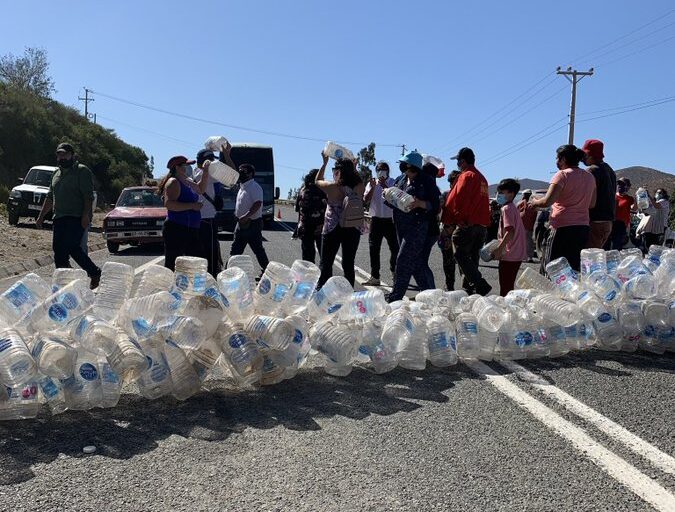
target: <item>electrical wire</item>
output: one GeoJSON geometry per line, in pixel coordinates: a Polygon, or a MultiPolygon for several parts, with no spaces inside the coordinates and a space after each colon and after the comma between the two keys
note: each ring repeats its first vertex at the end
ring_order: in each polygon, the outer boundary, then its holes
{"type": "Polygon", "coordinates": [[[675,39],[675,35],[674,35],[667,38],[652,44],[630,53],[616,58],[612,60],[603,63],[599,63],[595,68],[605,67],[612,64],[625,59],[641,53],[655,47],[668,42],[675,39]]]}

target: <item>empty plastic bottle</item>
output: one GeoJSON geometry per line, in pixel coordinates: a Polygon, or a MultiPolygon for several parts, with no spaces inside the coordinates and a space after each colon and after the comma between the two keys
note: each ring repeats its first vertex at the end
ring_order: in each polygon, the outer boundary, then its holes
{"type": "Polygon", "coordinates": [[[251,291],[249,278],[241,268],[232,266],[227,269],[220,272],[217,279],[223,302],[225,306],[225,312],[230,319],[236,322],[246,322],[254,313],[253,300],[253,296],[251,291]]]}
{"type": "Polygon", "coordinates": [[[349,375],[353,370],[353,366],[349,365],[339,365],[334,363],[330,359],[326,358],[326,362],[324,367],[324,371],[329,375],[337,377],[345,377],[349,375]]]}
{"type": "Polygon", "coordinates": [[[493,251],[497,248],[499,244],[499,240],[493,239],[481,247],[480,252],[480,257],[484,262],[488,262],[492,261],[493,257],[493,251]]]}
{"type": "Polygon", "coordinates": [[[117,329],[111,324],[95,316],[88,314],[82,316],[71,324],[71,329],[70,334],[73,340],[88,350],[95,352],[102,351],[106,353],[111,353],[117,336],[117,329]]]}
{"type": "Polygon", "coordinates": [[[31,349],[31,354],[38,366],[40,372],[46,376],[62,380],[67,378],[72,375],[74,366],[77,356],[77,352],[66,340],[53,336],[44,336],[40,335],[33,341],[31,349]]]}
{"type": "Polygon", "coordinates": [[[456,335],[454,326],[450,320],[441,316],[436,315],[430,317],[427,321],[429,362],[434,366],[439,367],[445,367],[456,364],[458,359],[456,352],[456,335]]]}
{"type": "Polygon", "coordinates": [[[638,274],[633,277],[624,283],[623,286],[624,295],[629,299],[646,299],[654,297],[657,291],[657,283],[655,278],[650,274],[638,274]]]}
{"type": "Polygon", "coordinates": [[[538,290],[551,293],[554,289],[554,286],[552,282],[530,267],[525,267],[517,278],[515,284],[516,288],[521,290],[530,289],[538,290]]]}
{"type": "Polygon", "coordinates": [[[239,174],[236,170],[223,162],[216,160],[210,162],[208,169],[209,175],[210,176],[228,188],[233,187],[238,182],[239,174]]]}
{"type": "Polygon", "coordinates": [[[643,302],[644,325],[643,334],[640,345],[642,349],[659,354],[663,354],[666,350],[671,348],[675,342],[675,328],[669,322],[669,309],[668,304],[663,301],[657,300],[647,300],[643,302]]]}
{"type": "Polygon", "coordinates": [[[645,327],[645,320],[640,303],[636,301],[621,301],[618,306],[618,320],[621,326],[623,335],[623,340],[621,346],[621,351],[631,352],[635,352],[639,346],[643,331],[645,327]]]}
{"type": "Polygon", "coordinates": [[[315,322],[332,315],[336,314],[346,302],[354,290],[349,282],[343,276],[333,276],[315,293],[307,308],[310,320],[315,322]]]}
{"type": "Polygon", "coordinates": [[[569,350],[566,337],[565,328],[558,324],[549,320],[544,319],[538,329],[538,343],[543,343],[546,347],[547,352],[549,357],[558,357],[567,354],[569,350]]]}
{"type": "Polygon", "coordinates": [[[461,313],[457,318],[456,322],[457,352],[458,357],[465,359],[477,359],[480,354],[480,341],[478,331],[478,321],[474,314],[468,313],[461,313]]]}
{"type": "Polygon", "coordinates": [[[263,356],[257,344],[250,337],[244,328],[241,324],[237,324],[229,335],[220,339],[222,352],[227,365],[233,376],[237,384],[243,386],[251,386],[260,380],[262,375],[263,360],[263,356]]]}
{"type": "Polygon", "coordinates": [[[330,321],[324,321],[315,325],[310,332],[310,339],[313,348],[323,354],[334,363],[339,366],[350,365],[356,357],[358,347],[356,339],[353,332],[346,325],[334,324],[330,321]]]}
{"type": "Polygon", "coordinates": [[[133,297],[142,297],[163,291],[168,291],[175,284],[175,277],[173,271],[163,266],[157,265],[151,265],[143,271],[140,281],[133,297]]]}
{"type": "Polygon", "coordinates": [[[96,291],[96,297],[94,301],[93,310],[96,316],[108,321],[113,321],[116,317],[122,305],[130,296],[134,278],[134,270],[130,265],[114,262],[106,262],[103,266],[99,285],[96,291]]]}
{"type": "Polygon", "coordinates": [[[29,273],[15,283],[0,295],[0,318],[4,318],[9,326],[18,322],[49,296],[51,292],[51,288],[48,283],[38,275],[33,273],[29,273]]]}
{"type": "Polygon", "coordinates": [[[301,312],[307,305],[311,299],[319,279],[320,275],[320,269],[314,264],[310,262],[302,260],[295,260],[291,267],[292,293],[288,296],[285,309],[287,314],[291,315],[301,312]]]}
{"type": "Polygon", "coordinates": [[[99,365],[100,373],[102,398],[99,406],[103,408],[110,408],[116,406],[120,398],[122,382],[119,376],[114,370],[103,353],[99,355],[99,365]]]}
{"type": "Polygon", "coordinates": [[[416,314],[413,318],[413,331],[407,344],[403,345],[399,357],[399,366],[412,370],[424,370],[426,366],[426,362],[428,355],[428,346],[429,334],[424,319],[416,314]]]}
{"type": "Polygon", "coordinates": [[[290,315],[284,319],[295,329],[295,333],[292,342],[286,350],[286,356],[293,362],[286,367],[285,376],[286,379],[294,377],[297,373],[298,368],[305,362],[311,348],[309,341],[309,324],[305,319],[297,315],[290,315]]]}
{"type": "Polygon", "coordinates": [[[61,383],[58,379],[43,375],[39,375],[37,382],[43,399],[48,405],[52,414],[54,415],[62,413],[67,410],[65,395],[61,383]]]}
{"type": "Polygon", "coordinates": [[[207,260],[203,258],[186,256],[180,256],[176,259],[175,266],[175,287],[180,290],[183,294],[190,295],[200,295],[206,290],[206,278],[208,266],[207,260]]]}
{"type": "Polygon", "coordinates": [[[496,304],[491,298],[485,297],[479,297],[472,305],[471,311],[476,317],[482,330],[493,332],[497,332],[509,318],[507,312],[501,307],[496,304]]]}
{"type": "Polygon", "coordinates": [[[292,286],[291,269],[286,265],[276,262],[270,262],[267,266],[262,276],[254,293],[254,303],[255,311],[260,314],[274,315],[283,312],[285,304],[292,286]]]}
{"type": "Polygon", "coordinates": [[[195,370],[202,383],[216,364],[218,359],[222,353],[219,342],[214,338],[208,338],[203,340],[196,349],[186,351],[186,353],[188,360],[195,370]]]}
{"type": "Polygon", "coordinates": [[[546,266],[546,271],[549,277],[562,296],[569,298],[573,298],[577,296],[579,291],[579,287],[576,273],[574,271],[570,266],[566,258],[562,257],[548,263],[546,266]]]}
{"type": "Polygon", "coordinates": [[[256,286],[255,282],[256,274],[255,267],[251,256],[247,255],[236,255],[232,256],[228,259],[227,268],[229,269],[235,267],[242,269],[246,274],[249,278],[250,290],[253,291],[256,286]]]}
{"type": "Polygon", "coordinates": [[[263,348],[284,351],[293,341],[295,334],[295,328],[284,319],[276,317],[259,315],[254,315],[246,325],[246,332],[263,348]]]}
{"type": "Polygon", "coordinates": [[[556,323],[564,327],[575,325],[581,314],[578,306],[570,302],[558,298],[549,294],[542,294],[535,297],[532,302],[536,312],[546,320],[556,323]]]}
{"type": "Polygon", "coordinates": [[[146,339],[154,336],[157,332],[158,327],[167,324],[174,315],[176,303],[175,298],[171,293],[164,291],[148,296],[135,298],[126,301],[117,319],[117,324],[121,327],[131,336],[137,339],[146,339]]]}
{"type": "Polygon", "coordinates": [[[171,323],[161,327],[161,333],[166,339],[171,341],[183,350],[195,349],[207,337],[203,323],[198,319],[192,316],[176,316],[171,323]]]}
{"type": "Polygon", "coordinates": [[[53,293],[62,288],[71,282],[80,279],[87,281],[88,277],[84,270],[77,268],[56,268],[52,276],[52,293],[53,293]]]}
{"type": "Polygon", "coordinates": [[[598,271],[606,273],[607,265],[605,253],[603,249],[592,248],[588,249],[583,249],[580,254],[581,264],[580,262],[581,278],[583,282],[591,273],[598,271]]]}
{"type": "Polygon", "coordinates": [[[38,384],[34,381],[29,382],[15,387],[7,387],[7,391],[8,397],[6,401],[0,401],[0,421],[5,420],[14,420],[35,418],[39,411],[40,405],[38,399],[38,384]]]}
{"type": "Polygon", "coordinates": [[[83,280],[77,280],[70,283],[45,299],[33,310],[30,316],[30,327],[35,332],[44,332],[53,331],[68,332],[73,322],[85,313],[92,305],[94,301],[94,294],[83,280]]]}
{"type": "Polygon", "coordinates": [[[166,340],[164,349],[173,384],[173,389],[172,393],[175,398],[179,400],[185,400],[198,392],[201,387],[201,381],[197,373],[188,360],[184,351],[171,340],[166,340]]]}
{"type": "Polygon", "coordinates": [[[0,331],[0,384],[10,387],[17,387],[26,383],[34,379],[37,373],[37,366],[22,336],[15,329],[7,328],[0,331]]]}
{"type": "Polygon", "coordinates": [[[325,147],[324,145],[323,154],[335,160],[344,159],[354,160],[354,154],[348,149],[332,141],[327,141],[325,147]]]}
{"type": "Polygon", "coordinates": [[[586,278],[587,286],[606,303],[612,303],[621,297],[621,283],[603,270],[591,272],[586,278]]]}
{"type": "Polygon", "coordinates": [[[593,327],[597,337],[599,347],[608,350],[620,350],[623,335],[620,327],[612,311],[604,305],[600,299],[593,292],[583,291],[578,298],[578,305],[581,311],[587,318],[593,322],[593,327]]]}
{"type": "Polygon", "coordinates": [[[345,305],[340,312],[340,317],[346,321],[353,321],[362,322],[386,316],[387,306],[383,292],[377,288],[369,290],[352,293],[345,305]]]}
{"type": "Polygon", "coordinates": [[[640,256],[634,255],[630,255],[622,260],[617,269],[617,279],[622,283],[626,282],[638,275],[651,275],[651,273],[644,265],[642,261],[642,257],[640,252],[640,256]]]}
{"type": "Polygon", "coordinates": [[[225,146],[229,143],[227,139],[223,136],[211,136],[206,139],[204,147],[214,152],[220,152],[223,146],[225,146]]]}
{"type": "Polygon", "coordinates": [[[444,292],[444,296],[448,303],[448,305],[453,314],[457,315],[462,312],[461,306],[461,302],[463,298],[468,297],[467,291],[462,290],[456,290],[452,291],[444,292]]]}
{"type": "Polygon", "coordinates": [[[102,399],[101,376],[98,355],[79,346],[73,374],[62,382],[64,392],[68,409],[75,410],[87,410],[99,406],[102,399]]]}
{"type": "Polygon", "coordinates": [[[106,352],[106,356],[111,366],[123,382],[129,382],[137,379],[140,375],[147,367],[147,360],[138,342],[121,329],[118,329],[114,345],[112,345],[111,350],[106,352]]]}
{"type": "Polygon", "coordinates": [[[397,187],[389,187],[384,189],[383,194],[385,200],[394,207],[404,212],[408,212],[412,210],[412,205],[415,199],[414,197],[397,187]]]}
{"type": "Polygon", "coordinates": [[[650,201],[649,196],[647,190],[642,187],[639,187],[636,192],[636,202],[639,209],[647,209],[650,205],[650,201]]]}
{"type": "MultiPolygon", "coordinates": [[[[216,332],[225,315],[223,306],[221,301],[208,296],[196,296],[189,299],[182,309],[182,316],[187,317],[200,321],[203,330],[202,339],[212,337],[216,332]]],[[[194,347],[181,347],[188,349],[194,347]]]]}
{"type": "Polygon", "coordinates": [[[272,350],[267,349],[260,351],[263,357],[262,372],[260,380],[260,384],[264,386],[277,384],[284,380],[285,366],[287,361],[282,351],[272,350]]]}
{"type": "Polygon", "coordinates": [[[164,340],[160,337],[154,337],[156,338],[140,341],[140,344],[146,356],[147,364],[146,370],[141,373],[138,380],[139,390],[142,396],[148,399],[155,399],[172,393],[173,389],[173,385],[170,371],[164,349],[164,340]]]}

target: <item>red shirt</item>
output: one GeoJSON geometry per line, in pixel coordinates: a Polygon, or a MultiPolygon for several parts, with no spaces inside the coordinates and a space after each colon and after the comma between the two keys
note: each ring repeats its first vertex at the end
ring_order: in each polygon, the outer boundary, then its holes
{"type": "Polygon", "coordinates": [[[442,221],[444,225],[476,225],[489,226],[491,222],[487,181],[476,167],[472,166],[462,171],[447,197],[446,203],[443,208],[442,221]]]}
{"type": "Polygon", "coordinates": [[[536,219],[537,213],[537,209],[524,199],[523,199],[518,203],[517,207],[525,229],[527,231],[533,231],[536,219]]]}
{"type": "Polygon", "coordinates": [[[617,193],[615,197],[616,199],[616,211],[615,216],[616,220],[621,221],[625,223],[627,227],[630,225],[630,214],[631,208],[635,201],[633,197],[628,195],[621,195],[617,193]]]}

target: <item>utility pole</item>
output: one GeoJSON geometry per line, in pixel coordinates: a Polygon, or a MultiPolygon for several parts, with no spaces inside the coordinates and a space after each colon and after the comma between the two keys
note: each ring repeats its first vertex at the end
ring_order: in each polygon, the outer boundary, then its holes
{"type": "Polygon", "coordinates": [[[407,145],[403,144],[399,147],[401,147],[401,156],[404,156],[406,151],[406,146],[407,145]]]}
{"type": "Polygon", "coordinates": [[[577,83],[586,76],[592,76],[595,70],[591,68],[586,72],[574,70],[570,67],[564,72],[559,65],[556,71],[558,75],[563,75],[572,84],[570,112],[569,119],[569,125],[568,144],[573,144],[574,138],[575,115],[577,83]]]}
{"type": "Polygon", "coordinates": [[[78,100],[83,101],[84,101],[85,107],[84,105],[85,113],[85,118],[89,119],[88,110],[88,103],[94,101],[94,98],[89,98],[89,93],[92,92],[92,91],[85,87],[84,89],[85,91],[85,97],[83,98],[78,96],[78,100]]]}

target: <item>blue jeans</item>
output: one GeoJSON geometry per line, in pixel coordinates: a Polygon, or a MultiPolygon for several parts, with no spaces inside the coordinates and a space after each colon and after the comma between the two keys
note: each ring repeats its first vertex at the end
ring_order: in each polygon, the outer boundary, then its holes
{"type": "MultiPolygon", "coordinates": [[[[399,250],[396,262],[395,279],[393,289],[389,296],[390,301],[398,300],[402,299],[406,292],[411,278],[418,270],[422,264],[422,254],[424,250],[428,231],[428,222],[425,218],[411,214],[402,214],[396,216],[396,225],[399,242],[399,250]]],[[[421,280],[426,281],[426,274],[421,280]]]]}

